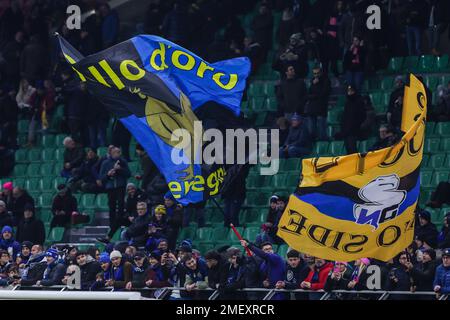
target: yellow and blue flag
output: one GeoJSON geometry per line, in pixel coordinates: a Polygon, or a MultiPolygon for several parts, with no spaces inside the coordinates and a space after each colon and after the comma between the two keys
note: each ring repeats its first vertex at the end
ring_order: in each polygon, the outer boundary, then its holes
{"type": "Polygon", "coordinates": [[[201,138],[203,131],[202,126],[195,126],[194,122],[199,120],[195,112],[208,108],[212,105],[221,109],[214,114],[226,114],[222,120],[231,122],[240,112],[240,103],[250,70],[250,60],[245,57],[231,59],[210,64],[188,50],[160,37],[148,35],[140,35],[118,44],[101,52],[84,57],[64,39],[58,36],[60,47],[63,55],[81,81],[86,83],[89,92],[96,96],[120,120],[143,147],[165,178],[170,190],[177,201],[184,205],[201,202],[212,196],[216,196],[220,191],[226,175],[226,167],[222,165],[203,165],[199,159],[203,145],[201,138]],[[190,135],[191,139],[188,144],[181,148],[179,154],[183,161],[175,163],[171,157],[173,151],[179,149],[179,143],[172,139],[175,129],[185,129],[190,135]]]}
{"type": "Polygon", "coordinates": [[[420,192],[420,166],[422,159],[426,114],[427,99],[424,86],[414,75],[410,75],[409,83],[405,89],[401,128],[404,133],[400,141],[391,147],[365,153],[360,153],[343,156],[306,159],[302,161],[303,167],[299,185],[295,193],[290,196],[288,204],[280,220],[277,234],[296,250],[318,257],[331,260],[350,261],[365,257],[387,261],[409,246],[413,239],[415,217],[414,213],[420,192]]]}

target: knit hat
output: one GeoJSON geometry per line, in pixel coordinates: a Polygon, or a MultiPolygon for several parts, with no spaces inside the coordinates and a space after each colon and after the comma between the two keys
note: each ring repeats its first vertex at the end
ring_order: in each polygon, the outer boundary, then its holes
{"type": "Polygon", "coordinates": [[[361,258],[360,260],[362,264],[366,265],[367,267],[370,263],[370,259],[366,258],[361,258]]]}
{"type": "Polygon", "coordinates": [[[178,248],[179,251],[186,252],[192,252],[192,241],[190,239],[186,239],[185,241],[184,239],[178,248]]]}
{"type": "Polygon", "coordinates": [[[146,256],[144,252],[142,251],[137,251],[134,256],[134,259],[138,258],[139,259],[144,258],[146,256]]]}
{"type": "Polygon", "coordinates": [[[430,212],[429,212],[425,210],[421,210],[419,214],[419,217],[429,222],[430,220],[431,222],[431,216],[430,212]]]}
{"type": "Polygon", "coordinates": [[[24,211],[30,211],[34,212],[34,208],[32,204],[28,203],[26,203],[24,207],[24,211]]]}
{"type": "Polygon", "coordinates": [[[158,205],[154,210],[155,214],[158,213],[162,214],[166,214],[166,209],[164,205],[158,205]]]}
{"type": "Polygon", "coordinates": [[[446,256],[450,256],[450,248],[445,248],[447,249],[444,249],[442,253],[442,257],[446,256]]]}
{"type": "Polygon", "coordinates": [[[58,252],[57,250],[53,248],[50,248],[46,251],[45,256],[47,257],[51,257],[55,260],[58,260],[59,256],[58,252]]]}
{"type": "Polygon", "coordinates": [[[299,121],[301,120],[301,116],[299,114],[295,113],[294,113],[291,118],[292,121],[299,121]]]}
{"type": "Polygon", "coordinates": [[[276,203],[278,201],[279,197],[276,195],[272,195],[270,199],[270,203],[276,203]]]}
{"type": "Polygon", "coordinates": [[[344,261],[337,261],[336,260],[335,265],[340,264],[342,264],[346,266],[348,265],[348,263],[344,261]]]}
{"type": "Polygon", "coordinates": [[[2,207],[6,207],[6,205],[4,201],[0,200],[0,206],[2,207]]]}
{"type": "Polygon", "coordinates": [[[25,247],[31,250],[31,249],[33,245],[33,243],[29,241],[23,241],[21,247],[23,248],[25,247]]]}
{"type": "Polygon", "coordinates": [[[160,261],[161,257],[161,251],[157,250],[153,250],[155,251],[152,251],[149,257],[152,258],[156,259],[156,260],[160,261]]]}
{"type": "Polygon", "coordinates": [[[126,187],[126,190],[128,190],[128,188],[133,187],[135,189],[137,189],[136,185],[133,183],[128,183],[126,187]]]}
{"type": "Polygon", "coordinates": [[[175,199],[171,192],[169,190],[164,196],[165,199],[169,199],[175,201],[175,199]]]}
{"type": "Polygon", "coordinates": [[[434,249],[430,248],[423,250],[423,253],[427,253],[431,258],[433,260],[437,259],[436,258],[436,253],[434,249]]]}
{"type": "Polygon", "coordinates": [[[110,256],[107,252],[103,252],[100,254],[99,261],[101,264],[104,263],[109,263],[110,261],[110,256]]]}
{"type": "Polygon", "coordinates": [[[7,182],[3,184],[3,189],[12,191],[13,189],[13,183],[11,182],[7,182]]]}
{"type": "Polygon", "coordinates": [[[13,233],[13,229],[9,226],[7,226],[7,225],[3,227],[1,232],[2,234],[6,232],[8,232],[12,234],[13,233]]]}
{"type": "Polygon", "coordinates": [[[121,255],[120,251],[116,250],[113,250],[110,254],[110,260],[113,260],[115,258],[122,258],[122,253],[121,255]]]}

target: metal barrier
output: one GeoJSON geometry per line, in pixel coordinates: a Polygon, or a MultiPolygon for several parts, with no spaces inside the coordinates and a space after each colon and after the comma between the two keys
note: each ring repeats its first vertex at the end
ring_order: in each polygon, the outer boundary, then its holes
{"type": "MultiPolygon", "coordinates": [[[[326,291],[322,290],[315,291],[311,290],[296,289],[296,290],[277,289],[255,288],[243,288],[236,291],[245,292],[266,293],[262,300],[270,300],[278,293],[282,293],[291,294],[291,300],[297,300],[292,298],[292,294],[301,293],[322,293],[320,300],[330,300],[335,293],[345,294],[351,296],[362,295],[368,295],[379,296],[377,300],[387,300],[392,296],[400,295],[404,296],[408,296],[412,299],[417,299],[421,296],[427,296],[436,297],[436,293],[434,292],[387,291],[383,290],[363,290],[359,291],[341,290],[326,291]]],[[[16,285],[4,289],[1,297],[7,296],[7,291],[16,291],[25,290],[40,291],[79,292],[76,296],[80,299],[84,299],[82,295],[93,291],[69,290],[65,285],[58,285],[46,287],[42,286],[26,286],[16,285]]],[[[154,299],[161,300],[166,299],[174,291],[188,291],[183,287],[166,287],[162,288],[143,288],[128,290],[125,292],[158,292],[154,299]]],[[[211,292],[207,300],[215,300],[220,297],[220,291],[208,288],[206,289],[195,289],[191,291],[206,292],[211,292]]],[[[122,293],[125,291],[115,291],[113,287],[104,287],[96,291],[122,293]]],[[[447,300],[449,295],[445,294],[440,296],[437,300],[447,300]]]]}

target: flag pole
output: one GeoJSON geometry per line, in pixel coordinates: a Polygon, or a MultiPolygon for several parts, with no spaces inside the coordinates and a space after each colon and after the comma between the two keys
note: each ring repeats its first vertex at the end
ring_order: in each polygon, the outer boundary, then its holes
{"type": "MultiPolygon", "coordinates": [[[[234,233],[235,233],[239,240],[244,240],[238,231],[231,222],[230,224],[230,228],[231,227],[234,233]]],[[[247,247],[245,247],[245,251],[246,250],[248,256],[252,256],[253,255],[249,248],[247,247]]]]}

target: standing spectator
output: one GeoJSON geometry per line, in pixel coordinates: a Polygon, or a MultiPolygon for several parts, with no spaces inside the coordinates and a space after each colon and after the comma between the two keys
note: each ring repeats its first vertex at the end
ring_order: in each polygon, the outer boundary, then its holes
{"type": "Polygon", "coordinates": [[[26,190],[19,187],[15,187],[12,192],[12,202],[10,208],[11,213],[12,211],[14,224],[15,225],[17,226],[20,221],[23,217],[23,214],[26,206],[29,205],[34,209],[35,208],[35,204],[34,200],[29,194],[26,190]]]}
{"type": "Polygon", "coordinates": [[[65,274],[66,270],[65,265],[59,262],[59,255],[57,250],[53,248],[49,248],[46,252],[45,255],[47,263],[47,267],[44,272],[42,280],[37,281],[37,285],[46,286],[62,285],[62,280],[65,274]]]}
{"type": "Polygon", "coordinates": [[[360,39],[360,36],[354,36],[352,45],[350,47],[346,52],[343,63],[344,65],[344,69],[346,72],[346,79],[347,85],[354,87],[359,93],[361,91],[364,78],[365,58],[366,53],[364,45],[363,40],[360,39]]]}
{"type": "Polygon", "coordinates": [[[246,195],[246,179],[248,175],[250,166],[243,166],[238,172],[235,176],[229,187],[225,189],[222,193],[222,197],[224,200],[224,226],[228,227],[232,222],[234,226],[239,226],[239,214],[243,203],[244,203],[246,195]]]}
{"type": "Polygon", "coordinates": [[[287,78],[281,81],[278,99],[279,110],[283,112],[285,118],[290,119],[294,113],[303,114],[303,110],[306,99],[307,91],[306,86],[304,80],[297,77],[296,72],[294,66],[288,66],[285,73],[287,78]]]}
{"type": "Polygon", "coordinates": [[[88,106],[86,110],[85,116],[83,118],[87,127],[89,141],[88,146],[95,150],[99,147],[106,146],[106,131],[109,119],[109,115],[107,110],[103,104],[93,95],[88,95],[88,106]]]}
{"type": "Polygon", "coordinates": [[[168,235],[168,246],[172,251],[176,245],[176,240],[178,236],[180,228],[181,228],[183,223],[184,209],[181,204],[177,203],[171,192],[169,190],[164,197],[164,206],[165,206],[168,219],[168,228],[169,226],[168,235]]]}
{"type": "Polygon", "coordinates": [[[187,5],[182,1],[178,1],[174,3],[173,8],[165,17],[161,26],[162,34],[169,40],[176,43],[181,46],[187,45],[190,35],[190,24],[188,18],[189,15],[187,5]]]}
{"type": "Polygon", "coordinates": [[[295,158],[302,157],[311,153],[312,147],[311,135],[310,134],[307,127],[302,123],[302,118],[297,114],[293,114],[291,121],[291,126],[286,140],[280,149],[280,156],[283,158],[295,158]]]}
{"type": "Polygon", "coordinates": [[[341,134],[343,139],[344,137],[344,142],[347,154],[352,154],[357,152],[357,142],[360,138],[362,134],[361,129],[361,125],[364,121],[366,117],[366,112],[363,99],[354,87],[348,85],[347,92],[347,97],[342,118],[341,129],[341,134]]]}
{"type": "Polygon", "coordinates": [[[306,118],[306,126],[311,136],[320,140],[327,140],[327,124],[326,120],[328,108],[328,103],[330,91],[330,81],[327,75],[323,74],[322,70],[320,66],[315,66],[313,69],[313,77],[308,92],[308,98],[304,110],[304,114],[306,118]]]}
{"type": "Polygon", "coordinates": [[[242,255],[241,250],[235,247],[231,247],[227,249],[226,254],[228,262],[223,265],[220,273],[220,282],[218,288],[220,294],[219,298],[223,300],[246,300],[246,293],[238,290],[245,287],[245,283],[246,275],[248,271],[245,264],[245,259],[242,255]]]}
{"type": "Polygon", "coordinates": [[[48,58],[49,56],[47,50],[43,44],[42,44],[37,35],[32,35],[28,44],[27,44],[22,52],[20,59],[20,75],[32,81],[43,79],[46,77],[49,63],[48,58]]]}
{"type": "Polygon", "coordinates": [[[146,151],[144,149],[140,144],[136,144],[136,152],[139,158],[140,166],[142,173],[136,176],[136,178],[141,180],[141,186],[142,190],[147,191],[148,187],[150,183],[157,174],[158,176],[158,169],[150,158],[146,151]]]}
{"type": "Polygon", "coordinates": [[[299,78],[303,79],[307,76],[308,72],[307,55],[307,49],[305,45],[305,41],[301,33],[296,33],[291,35],[289,39],[289,44],[284,48],[282,48],[274,60],[272,67],[275,70],[280,72],[281,77],[285,77],[284,73],[288,66],[293,66],[299,78]]]}
{"type": "Polygon", "coordinates": [[[266,3],[263,2],[260,6],[258,13],[253,19],[251,26],[254,36],[255,41],[259,43],[262,47],[265,55],[272,46],[272,42],[273,18],[272,14],[266,3]]]}
{"type": "Polygon", "coordinates": [[[124,212],[124,205],[125,191],[127,180],[130,176],[130,172],[127,161],[121,157],[121,152],[119,148],[115,147],[111,152],[111,158],[107,159],[102,163],[99,176],[108,195],[109,216],[110,222],[110,230],[108,234],[109,241],[120,226],[120,222],[122,221],[124,212]]]}
{"type": "MultiPolygon", "coordinates": [[[[324,259],[316,258],[314,260],[314,264],[310,266],[310,271],[308,275],[304,281],[300,284],[300,288],[307,289],[315,291],[324,289],[327,278],[329,274],[333,267],[331,263],[327,262],[324,259]]],[[[309,300],[318,300],[321,294],[315,292],[311,292],[309,295],[309,300]]]]}
{"type": "Polygon", "coordinates": [[[289,120],[284,117],[281,117],[276,120],[276,129],[280,130],[279,131],[279,141],[286,141],[289,131],[289,120]]]}
{"type": "MultiPolygon", "coordinates": [[[[262,47],[258,42],[254,41],[252,37],[248,36],[246,36],[243,41],[243,56],[245,56],[249,58],[251,62],[251,74],[253,74],[259,69],[260,65],[264,63],[265,55],[265,54],[262,47]]],[[[212,60],[211,58],[210,61],[212,60]]]]}
{"type": "Polygon", "coordinates": [[[405,85],[402,76],[397,76],[394,81],[394,89],[390,95],[388,108],[387,113],[387,122],[391,124],[395,127],[399,127],[401,121],[402,109],[402,105],[405,85]]]}
{"type": "MultiPolygon", "coordinates": [[[[152,251],[149,257],[149,262],[150,264],[149,271],[145,279],[145,283],[146,287],[153,288],[161,288],[170,286],[170,283],[168,281],[168,274],[165,269],[162,265],[162,258],[160,250],[152,251]]],[[[152,292],[152,297],[156,296],[158,291],[152,292]]]]}
{"type": "Polygon", "coordinates": [[[65,184],[61,184],[57,186],[58,193],[53,199],[52,205],[52,209],[53,217],[50,226],[51,229],[57,226],[66,228],[70,226],[71,218],[73,212],[78,212],[78,206],[76,198],[72,195],[71,190],[67,188],[65,184]]]}
{"type": "Polygon", "coordinates": [[[224,273],[223,267],[224,269],[224,263],[222,258],[219,252],[215,250],[211,250],[211,251],[206,252],[204,257],[207,265],[208,271],[208,286],[213,289],[215,290],[219,288],[220,282],[220,278],[223,271],[224,273]]]}
{"type": "Polygon", "coordinates": [[[435,293],[439,296],[445,294],[450,294],[450,248],[448,248],[443,251],[442,256],[442,264],[437,267],[433,285],[435,293]]]}
{"type": "Polygon", "coordinates": [[[16,90],[11,88],[6,87],[3,89],[0,88],[0,114],[2,114],[0,121],[0,144],[15,147],[17,144],[17,134],[18,112],[18,108],[17,103],[15,99],[16,95],[16,90]]]}
{"type": "Polygon", "coordinates": [[[433,291],[433,282],[435,277],[436,265],[436,252],[432,249],[424,249],[421,262],[415,265],[410,261],[407,262],[406,265],[415,287],[415,291],[433,291]]]}
{"type": "MultiPolygon", "coordinates": [[[[244,248],[248,247],[255,255],[264,260],[260,267],[260,272],[266,276],[263,282],[263,286],[266,288],[274,288],[277,283],[284,280],[286,268],[284,259],[276,254],[274,252],[272,244],[267,242],[261,244],[261,249],[257,247],[253,244],[249,243],[245,240],[240,240],[241,244],[244,248]]],[[[275,300],[283,300],[283,294],[277,294],[272,298],[275,300]]]]}
{"type": "Polygon", "coordinates": [[[102,42],[102,49],[108,48],[117,43],[119,36],[119,28],[120,26],[119,17],[116,11],[111,9],[111,7],[106,2],[99,7],[100,14],[102,18],[101,30],[102,30],[101,34],[102,42]]]}
{"type": "Polygon", "coordinates": [[[25,241],[29,241],[34,244],[38,244],[43,245],[45,241],[45,228],[43,222],[39,219],[34,216],[34,207],[29,204],[25,206],[23,215],[24,219],[19,222],[17,230],[17,241],[21,242],[25,241]]]}
{"type": "Polygon", "coordinates": [[[147,277],[150,270],[148,261],[145,253],[141,251],[137,251],[133,259],[134,263],[133,265],[132,280],[126,284],[125,289],[130,290],[137,288],[141,288],[145,287],[145,282],[147,277]]]}
{"type": "MultiPolygon", "coordinates": [[[[389,278],[387,279],[386,288],[389,291],[410,291],[412,284],[412,280],[410,277],[410,273],[407,267],[408,262],[410,262],[409,255],[407,252],[403,252],[398,255],[396,259],[397,259],[396,263],[390,270],[389,274],[389,278]]],[[[408,296],[404,295],[395,295],[392,299],[401,300],[408,299],[408,296]]]]}
{"type": "Polygon", "coordinates": [[[10,257],[15,257],[20,253],[21,249],[20,243],[14,239],[13,234],[13,229],[9,226],[4,226],[2,229],[1,234],[0,245],[0,249],[4,250],[9,253],[10,257]]]}
{"type": "Polygon", "coordinates": [[[427,23],[428,31],[428,36],[429,48],[431,49],[431,53],[436,56],[441,56],[440,47],[440,36],[442,31],[445,30],[447,22],[447,17],[445,16],[445,12],[449,12],[448,2],[444,0],[431,0],[427,2],[429,2],[428,9],[429,9],[427,17],[428,17],[428,25],[427,23]]]}
{"type": "Polygon", "coordinates": [[[337,77],[339,74],[337,66],[337,62],[342,55],[342,49],[340,46],[339,31],[344,14],[344,1],[336,1],[332,12],[329,16],[325,23],[324,31],[326,32],[325,37],[325,47],[326,49],[322,58],[324,72],[327,73],[330,71],[337,77]]]}
{"type": "Polygon", "coordinates": [[[366,21],[364,16],[362,13],[354,3],[348,3],[348,10],[342,18],[338,36],[340,43],[340,47],[344,49],[344,56],[346,51],[350,47],[355,36],[360,33],[364,30],[366,21]]]}
{"type": "Polygon", "coordinates": [[[192,294],[191,290],[198,289],[204,289],[208,288],[208,270],[206,262],[201,259],[196,258],[191,254],[189,253],[184,256],[182,261],[186,269],[186,279],[184,285],[185,288],[191,297],[197,298],[201,298],[201,293],[197,291],[197,294],[192,294]]]}
{"type": "Polygon", "coordinates": [[[6,205],[4,201],[0,200],[0,228],[2,228],[7,225],[9,226],[13,225],[13,220],[10,214],[7,210],[6,205]]]}
{"type": "Polygon", "coordinates": [[[96,280],[97,274],[101,272],[101,268],[99,263],[94,258],[87,254],[83,251],[78,251],[76,254],[76,262],[80,269],[81,277],[81,290],[88,290],[93,285],[96,280]]]}
{"type": "Polygon", "coordinates": [[[112,266],[111,267],[111,279],[106,282],[106,286],[112,286],[116,289],[124,289],[128,282],[132,281],[133,268],[131,263],[122,259],[122,255],[119,251],[115,250],[111,252],[110,257],[112,266]]]}
{"type": "Polygon", "coordinates": [[[19,109],[21,113],[25,114],[30,112],[31,107],[31,103],[30,100],[36,90],[29,82],[26,78],[22,78],[19,85],[19,89],[16,97],[16,101],[19,109]]]}
{"type": "Polygon", "coordinates": [[[34,244],[29,241],[23,241],[21,245],[21,250],[20,254],[17,255],[15,259],[15,263],[19,266],[19,271],[21,268],[22,270],[24,266],[28,261],[31,255],[31,250],[33,245],[34,244]]]}
{"type": "Polygon", "coordinates": [[[438,101],[437,101],[436,105],[432,111],[431,110],[430,120],[437,121],[437,122],[444,121],[450,121],[450,80],[446,86],[442,85],[438,85],[437,90],[438,101]]]}
{"type": "Polygon", "coordinates": [[[72,70],[64,70],[61,76],[63,81],[62,88],[62,94],[63,96],[65,117],[70,134],[72,138],[79,142],[81,138],[80,132],[82,132],[81,127],[81,120],[85,113],[85,109],[88,104],[88,96],[86,84],[84,82],[80,82],[74,78],[72,70]]]}
{"type": "Polygon", "coordinates": [[[19,84],[20,79],[20,75],[18,71],[20,70],[20,59],[24,46],[24,32],[20,30],[15,33],[14,39],[8,42],[4,47],[2,51],[3,56],[5,61],[4,70],[4,74],[5,78],[9,79],[11,85],[16,88],[19,84]]]}
{"type": "Polygon", "coordinates": [[[10,180],[9,182],[5,182],[2,186],[2,190],[0,193],[0,199],[5,202],[7,210],[10,211],[11,211],[11,207],[13,202],[13,191],[14,187],[12,182],[10,180]]]}
{"type": "Polygon", "coordinates": [[[280,46],[285,46],[288,42],[289,40],[289,36],[293,34],[298,31],[298,27],[296,23],[297,22],[294,17],[294,14],[292,6],[286,6],[282,12],[281,21],[278,28],[277,32],[277,36],[276,39],[280,46]]]}
{"type": "Polygon", "coordinates": [[[82,163],[85,156],[84,149],[76,143],[74,139],[70,137],[66,137],[63,141],[63,144],[65,148],[64,153],[64,167],[60,175],[65,178],[71,178],[73,174],[73,170],[80,167],[82,163]]]}
{"type": "Polygon", "coordinates": [[[286,273],[285,277],[282,281],[278,281],[275,287],[278,289],[283,289],[294,290],[299,288],[301,283],[305,280],[309,273],[309,268],[302,258],[299,252],[293,249],[292,249],[287,252],[287,260],[286,273]]]}
{"type": "Polygon", "coordinates": [[[431,215],[429,211],[424,210],[420,210],[419,215],[419,224],[420,225],[416,226],[415,235],[420,239],[431,247],[436,249],[437,245],[438,232],[436,227],[431,221],[431,215]]]}
{"type": "MultiPolygon", "coordinates": [[[[348,267],[347,262],[336,261],[333,269],[328,276],[324,288],[325,291],[342,290],[348,290],[348,284],[351,279],[351,271],[348,267]]],[[[332,300],[345,300],[345,294],[339,293],[332,293],[332,300]]]]}
{"type": "MultiPolygon", "coordinates": [[[[161,173],[158,172],[151,181],[147,187],[146,194],[147,192],[151,206],[154,206],[164,202],[164,196],[168,190],[168,187],[166,181],[164,177],[161,173]]],[[[185,217],[184,221],[189,220],[191,216],[188,216],[189,212],[185,217]]],[[[186,222],[189,223],[189,221],[186,222]]]]}
{"type": "Polygon", "coordinates": [[[408,0],[406,11],[406,34],[408,49],[408,54],[411,56],[420,56],[422,51],[421,50],[422,33],[424,29],[426,21],[427,4],[425,1],[417,0],[408,0]]]}
{"type": "Polygon", "coordinates": [[[354,269],[350,279],[351,281],[347,284],[348,290],[367,290],[367,286],[366,285],[368,277],[367,268],[370,264],[370,260],[367,258],[360,258],[355,261],[354,265],[354,269]]]}

